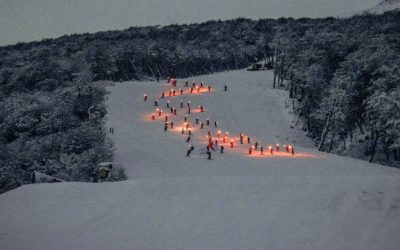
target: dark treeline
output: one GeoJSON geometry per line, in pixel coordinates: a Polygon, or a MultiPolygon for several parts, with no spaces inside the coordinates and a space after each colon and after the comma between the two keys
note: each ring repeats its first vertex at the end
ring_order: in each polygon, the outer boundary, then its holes
{"type": "Polygon", "coordinates": [[[297,114],[304,122],[303,128],[317,143],[319,150],[330,152],[335,152],[398,167],[400,159],[400,11],[395,11],[380,15],[355,16],[349,19],[331,19],[319,20],[303,19],[295,21],[289,21],[277,28],[274,39],[270,44],[276,59],[274,71],[274,87],[283,87],[288,90],[297,114]]]}
{"type": "Polygon", "coordinates": [[[31,171],[36,170],[67,180],[91,181],[98,162],[112,160],[111,143],[106,140],[103,121],[105,110],[104,104],[105,88],[97,80],[138,80],[162,78],[169,76],[186,77],[201,74],[242,68],[265,58],[274,64],[276,75],[274,85],[287,88],[306,130],[310,136],[321,142],[321,150],[350,153],[354,148],[361,152],[357,157],[369,156],[372,160],[381,153],[385,154],[385,164],[399,158],[399,59],[399,12],[391,12],[378,16],[360,16],[342,20],[330,18],[318,19],[294,19],[290,18],[251,20],[242,18],[226,21],[211,21],[199,24],[143,27],[134,27],[126,30],[64,36],[59,38],[0,47],[0,193],[28,182],[31,171]]]}

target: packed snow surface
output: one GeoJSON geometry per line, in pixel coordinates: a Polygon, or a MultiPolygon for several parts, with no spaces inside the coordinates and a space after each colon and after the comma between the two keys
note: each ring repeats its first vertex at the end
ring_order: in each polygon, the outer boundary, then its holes
{"type": "MultiPolygon", "coordinates": [[[[299,128],[289,128],[296,116],[288,112],[291,105],[285,91],[272,89],[272,73],[267,71],[251,72],[240,70],[190,78],[189,85],[194,81],[213,86],[211,90],[189,95],[187,87],[182,96],[168,97],[168,92],[172,87],[164,81],[116,83],[109,88],[107,128],[112,126],[115,132],[109,136],[115,143],[115,164],[124,166],[129,177],[128,181],[113,183],[69,183],[28,185],[0,195],[0,249],[400,249],[400,172],[395,169],[348,158],[317,152],[299,128]],[[229,133],[224,154],[212,151],[212,161],[198,151],[207,145],[207,131],[211,133],[214,141],[218,130],[229,133]],[[193,135],[187,144],[188,130],[181,134],[184,114],[188,108],[180,109],[180,99],[186,105],[190,99],[192,109],[188,117],[193,135]],[[151,119],[156,98],[164,112],[162,116],[151,119]],[[256,141],[266,149],[263,156],[258,149],[248,156],[248,149],[256,141]],[[240,131],[251,138],[252,144],[238,144],[240,131]],[[174,129],[163,130],[166,113],[174,124],[174,129]],[[200,122],[210,119],[210,124],[202,129],[193,122],[198,115],[200,122]],[[268,145],[275,147],[279,142],[281,152],[269,155],[268,145]],[[283,144],[295,146],[295,155],[283,151],[283,144]],[[167,99],[177,110],[177,116],[172,115],[166,107],[167,99]],[[196,148],[189,157],[185,156],[189,143],[196,148]],[[198,105],[204,106],[205,113],[199,113],[198,105]],[[230,148],[230,139],[234,139],[234,149],[230,148]],[[145,93],[148,97],[148,101],[142,101],[145,93]],[[167,98],[159,98],[163,91],[167,98]],[[218,121],[218,128],[214,128],[214,121],[218,121]],[[222,91],[225,84],[229,91],[222,91]]],[[[178,79],[178,90],[186,79],[178,79]]]]}

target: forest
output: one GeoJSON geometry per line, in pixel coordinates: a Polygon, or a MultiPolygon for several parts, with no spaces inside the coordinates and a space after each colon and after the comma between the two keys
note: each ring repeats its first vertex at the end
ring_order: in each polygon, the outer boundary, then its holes
{"type": "MultiPolygon", "coordinates": [[[[242,18],[227,21],[215,20],[199,24],[135,27],[120,31],[110,31],[87,34],[66,35],[58,38],[0,47],[0,193],[30,182],[31,173],[35,170],[69,181],[96,181],[96,167],[99,162],[112,161],[112,144],[106,137],[107,132],[104,127],[106,84],[110,81],[141,80],[153,80],[170,76],[185,78],[195,75],[245,68],[254,63],[265,59],[272,63],[274,72],[274,87],[288,90],[293,110],[298,118],[296,123],[313,139],[320,150],[337,153],[397,167],[400,159],[400,12],[393,11],[380,15],[365,15],[342,19],[328,18],[315,19],[307,18],[296,19],[290,18],[251,20],[242,18]]],[[[124,179],[116,175],[108,181],[124,179]]]]}

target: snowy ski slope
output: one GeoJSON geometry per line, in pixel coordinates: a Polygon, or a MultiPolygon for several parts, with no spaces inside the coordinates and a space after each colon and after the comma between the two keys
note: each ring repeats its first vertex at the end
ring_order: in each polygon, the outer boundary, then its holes
{"type": "MultiPolygon", "coordinates": [[[[125,167],[130,180],[117,183],[71,183],[27,185],[0,196],[0,249],[400,249],[400,170],[352,159],[318,152],[300,130],[290,128],[291,118],[285,106],[286,92],[271,89],[272,73],[263,71],[255,72],[240,70],[196,77],[189,80],[212,85],[212,92],[161,99],[161,93],[172,88],[166,82],[131,82],[117,83],[109,89],[107,127],[113,127],[115,132],[111,137],[116,146],[114,163],[125,167]],[[248,156],[248,144],[238,145],[237,141],[240,131],[265,145],[290,144],[295,145],[295,156],[285,153],[260,155],[259,150],[248,156]],[[224,155],[213,151],[211,161],[197,151],[207,144],[207,130],[214,134],[219,129],[235,140],[233,150],[226,143],[224,155]],[[178,109],[178,116],[168,115],[175,125],[175,130],[163,131],[164,116],[153,121],[149,118],[155,109],[153,99],[158,97],[161,108],[169,113],[165,105],[167,100],[178,109]],[[185,109],[178,108],[181,98],[185,104],[190,99],[193,109],[188,117],[191,122],[193,135],[190,143],[196,147],[190,158],[185,156],[188,145],[185,141],[188,136],[180,133],[185,109]],[[221,126],[217,129],[205,126],[203,130],[193,124],[196,116],[202,121],[209,117],[212,125],[216,119],[221,126]],[[205,113],[195,113],[198,105],[204,105],[205,113]],[[150,98],[143,102],[144,92],[150,98]],[[222,91],[225,84],[229,87],[227,92],[222,91]]],[[[178,79],[178,90],[184,79],[178,79]]]]}

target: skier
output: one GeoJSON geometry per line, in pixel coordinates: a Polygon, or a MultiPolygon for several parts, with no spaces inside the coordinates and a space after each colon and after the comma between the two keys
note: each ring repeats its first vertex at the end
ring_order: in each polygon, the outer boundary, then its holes
{"type": "Polygon", "coordinates": [[[188,133],[190,137],[192,134],[191,130],[189,128],[188,133]]]}
{"type": "Polygon", "coordinates": [[[264,155],[264,150],[263,146],[260,146],[260,154],[263,155],[264,155]]]}
{"type": "MultiPolygon", "coordinates": [[[[173,89],[173,94],[172,92],[173,96],[176,96],[176,91],[177,90],[173,89]]],[[[175,86],[176,86],[176,85],[175,84],[175,86]]]]}
{"type": "Polygon", "coordinates": [[[182,126],[181,133],[182,134],[184,134],[184,128],[182,126]]]}
{"type": "Polygon", "coordinates": [[[189,157],[190,157],[191,152],[194,150],[194,146],[189,145],[188,148],[186,156],[189,157]]]}
{"type": "Polygon", "coordinates": [[[170,83],[171,77],[168,77],[167,79],[167,83],[170,83]]]}
{"type": "Polygon", "coordinates": [[[252,147],[249,147],[249,149],[248,154],[251,155],[252,153],[252,147]]]}
{"type": "Polygon", "coordinates": [[[168,123],[167,121],[164,125],[164,131],[166,132],[168,128],[168,123]]]}
{"type": "Polygon", "coordinates": [[[172,122],[170,122],[170,128],[173,129],[174,123],[172,122]]]}
{"type": "Polygon", "coordinates": [[[202,82],[201,80],[200,87],[201,88],[203,88],[204,84],[203,80],[202,82]]]}
{"type": "Polygon", "coordinates": [[[251,141],[249,136],[247,136],[247,141],[249,145],[251,141]]]}
{"type": "Polygon", "coordinates": [[[167,93],[169,93],[169,97],[173,96],[172,95],[172,90],[168,90],[170,91],[167,93]]]}
{"type": "Polygon", "coordinates": [[[200,108],[200,112],[204,112],[203,106],[201,104],[200,108]]]}
{"type": "Polygon", "coordinates": [[[169,108],[170,108],[170,101],[168,100],[166,104],[166,107],[169,108]]]}
{"type": "Polygon", "coordinates": [[[196,85],[194,80],[192,83],[192,87],[193,89],[196,85]]]}
{"type": "Polygon", "coordinates": [[[174,109],[173,107],[172,107],[170,107],[170,113],[172,113],[173,115],[174,109]]]}
{"type": "Polygon", "coordinates": [[[154,106],[158,106],[158,100],[157,98],[154,102],[154,106]]]}
{"type": "Polygon", "coordinates": [[[186,80],[185,85],[185,87],[188,87],[188,80],[186,80]]]}
{"type": "Polygon", "coordinates": [[[243,144],[243,134],[241,131],[240,136],[240,144],[243,144]]]}
{"type": "Polygon", "coordinates": [[[180,103],[180,108],[183,108],[183,100],[181,100],[180,103]]]}
{"type": "Polygon", "coordinates": [[[187,115],[185,115],[184,118],[184,122],[187,122],[187,115]]]}
{"type": "Polygon", "coordinates": [[[198,124],[199,124],[199,117],[196,117],[195,123],[198,124]]]}
{"type": "Polygon", "coordinates": [[[199,128],[203,129],[204,125],[204,123],[203,122],[199,123],[201,124],[201,127],[199,128]]]}
{"type": "Polygon", "coordinates": [[[231,140],[230,143],[231,148],[233,148],[233,140],[231,140]]]}
{"type": "Polygon", "coordinates": [[[183,89],[181,87],[180,89],[180,95],[184,94],[183,93],[183,89]]]}
{"type": "Polygon", "coordinates": [[[195,88],[191,87],[190,91],[191,95],[193,93],[193,89],[195,88]]]}
{"type": "Polygon", "coordinates": [[[279,152],[280,148],[280,145],[278,144],[276,144],[276,152],[279,152]]]}
{"type": "Polygon", "coordinates": [[[210,124],[209,118],[207,118],[206,121],[206,125],[209,126],[210,124]]]}
{"type": "Polygon", "coordinates": [[[224,146],[222,144],[220,148],[220,153],[224,153],[224,146]]]}
{"type": "Polygon", "coordinates": [[[188,136],[186,140],[187,143],[190,141],[191,137],[192,136],[188,136]]]}
{"type": "Polygon", "coordinates": [[[269,151],[272,156],[273,154],[273,147],[271,146],[269,146],[269,151]]]}
{"type": "Polygon", "coordinates": [[[224,86],[224,90],[226,93],[227,89],[227,85],[224,86]]]}
{"type": "Polygon", "coordinates": [[[208,92],[211,92],[211,86],[208,86],[208,92]]]}
{"type": "Polygon", "coordinates": [[[158,116],[161,116],[162,112],[162,110],[161,109],[157,109],[158,113],[158,116]]]}
{"type": "Polygon", "coordinates": [[[165,122],[168,122],[168,115],[166,115],[165,118],[165,122]]]}
{"type": "Polygon", "coordinates": [[[155,113],[152,113],[151,119],[154,120],[155,120],[155,113]]]}
{"type": "Polygon", "coordinates": [[[161,98],[164,98],[165,94],[164,91],[161,96],[161,98]]]}
{"type": "Polygon", "coordinates": [[[191,112],[191,108],[189,106],[188,109],[187,113],[190,114],[191,112]]]}
{"type": "Polygon", "coordinates": [[[255,142],[255,149],[257,152],[258,146],[258,142],[255,142]]]}
{"type": "Polygon", "coordinates": [[[211,156],[211,151],[209,151],[207,152],[208,158],[206,159],[211,160],[212,159],[211,156]]]}
{"type": "Polygon", "coordinates": [[[289,149],[292,155],[295,155],[294,147],[291,145],[289,145],[289,149]]]}
{"type": "Polygon", "coordinates": [[[174,113],[172,114],[177,115],[177,111],[174,107],[173,112],[174,113]]]}
{"type": "Polygon", "coordinates": [[[218,126],[218,122],[216,120],[214,123],[215,128],[219,127],[218,126]]]}
{"type": "Polygon", "coordinates": [[[216,138],[215,142],[215,146],[218,147],[218,140],[216,138]]]}
{"type": "Polygon", "coordinates": [[[191,104],[190,99],[187,103],[187,107],[191,107],[191,104]]]}
{"type": "Polygon", "coordinates": [[[221,133],[220,129],[217,133],[217,138],[220,138],[221,133]]]}
{"type": "Polygon", "coordinates": [[[289,153],[289,150],[288,145],[285,144],[284,147],[286,152],[289,153]]]}
{"type": "Polygon", "coordinates": [[[147,98],[147,94],[144,94],[144,101],[147,101],[148,97],[147,98]]]}

